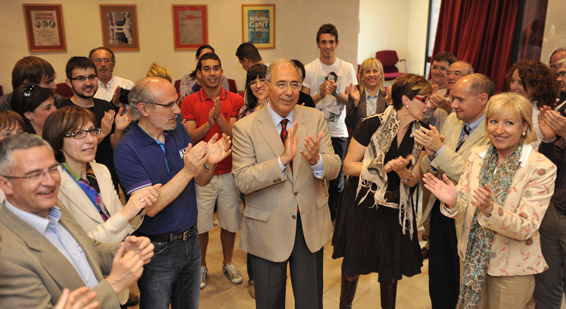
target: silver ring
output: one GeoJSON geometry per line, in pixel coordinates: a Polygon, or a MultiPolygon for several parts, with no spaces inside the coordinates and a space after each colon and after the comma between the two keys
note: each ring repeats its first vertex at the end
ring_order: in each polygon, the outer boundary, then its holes
{"type": "Polygon", "coordinates": [[[139,200],[142,202],[145,202],[144,198],[143,197],[139,200]]]}

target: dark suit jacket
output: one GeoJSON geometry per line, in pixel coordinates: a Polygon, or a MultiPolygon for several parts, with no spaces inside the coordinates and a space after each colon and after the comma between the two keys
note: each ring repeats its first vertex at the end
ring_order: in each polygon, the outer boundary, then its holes
{"type": "MultiPolygon", "coordinates": [[[[348,103],[346,107],[346,118],[345,120],[347,127],[353,129],[361,119],[371,115],[367,115],[366,103],[366,99],[367,95],[364,89],[364,91],[360,93],[360,100],[358,106],[356,107],[352,98],[350,96],[348,99],[348,103]]],[[[381,113],[386,109],[385,95],[385,91],[379,91],[378,96],[376,109],[376,113],[381,113]]]]}
{"type": "MultiPolygon", "coordinates": [[[[63,255],[41,234],[34,228],[22,220],[1,204],[0,209],[0,234],[2,238],[0,253],[0,308],[49,308],[55,305],[61,295],[63,288],[68,288],[72,291],[85,285],[79,274],[63,255]]],[[[118,247],[117,243],[109,244],[103,244],[90,239],[70,214],[64,207],[60,207],[62,214],[60,222],[76,240],[82,248],[99,282],[92,290],[97,291],[98,295],[96,300],[100,302],[100,308],[120,308],[118,296],[104,276],[109,274],[111,269],[114,255],[118,247]]],[[[121,299],[124,293],[120,293],[121,299]]]]}

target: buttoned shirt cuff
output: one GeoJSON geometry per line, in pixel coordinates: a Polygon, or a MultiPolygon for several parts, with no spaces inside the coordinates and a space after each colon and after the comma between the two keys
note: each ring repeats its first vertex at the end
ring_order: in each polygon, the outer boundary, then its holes
{"type": "Polygon", "coordinates": [[[280,157],[278,157],[278,162],[281,172],[282,176],[284,176],[285,170],[286,166],[284,165],[283,164],[280,157]]]}
{"type": "Polygon", "coordinates": [[[311,165],[309,164],[312,170],[314,176],[319,179],[322,179],[323,173],[323,162],[321,154],[319,154],[318,157],[318,161],[315,165],[311,165]]]}

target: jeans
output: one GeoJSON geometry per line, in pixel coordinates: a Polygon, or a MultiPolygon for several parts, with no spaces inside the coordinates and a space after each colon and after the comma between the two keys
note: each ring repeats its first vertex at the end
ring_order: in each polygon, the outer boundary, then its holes
{"type": "Polygon", "coordinates": [[[201,259],[200,250],[200,245],[198,235],[194,235],[185,241],[179,240],[168,242],[152,242],[155,247],[154,251],[154,255],[150,263],[144,266],[144,271],[141,277],[138,281],[138,285],[140,292],[140,309],[168,309],[171,302],[171,309],[184,308],[199,308],[200,284],[200,263],[201,259]]]}

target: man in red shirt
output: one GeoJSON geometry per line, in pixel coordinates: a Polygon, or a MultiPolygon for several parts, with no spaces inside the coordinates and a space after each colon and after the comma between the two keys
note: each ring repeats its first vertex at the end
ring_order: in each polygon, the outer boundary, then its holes
{"type": "MultiPolygon", "coordinates": [[[[214,176],[208,185],[203,187],[196,185],[198,215],[197,226],[201,248],[201,289],[207,285],[207,276],[206,255],[208,240],[208,231],[213,228],[213,217],[215,204],[217,205],[220,225],[221,225],[221,241],[224,259],[223,272],[232,283],[239,285],[242,281],[242,276],[232,261],[235,239],[235,233],[240,229],[242,214],[239,197],[239,192],[235,185],[231,171],[232,159],[231,154],[217,165],[208,168],[215,168],[214,176]]],[[[196,74],[202,86],[201,90],[185,98],[182,102],[181,109],[186,128],[194,144],[201,140],[208,141],[215,133],[232,136],[232,125],[236,122],[239,109],[244,103],[243,98],[222,88],[220,81],[223,73],[219,57],[213,53],[207,53],[200,58],[197,64],[196,74]]]]}

